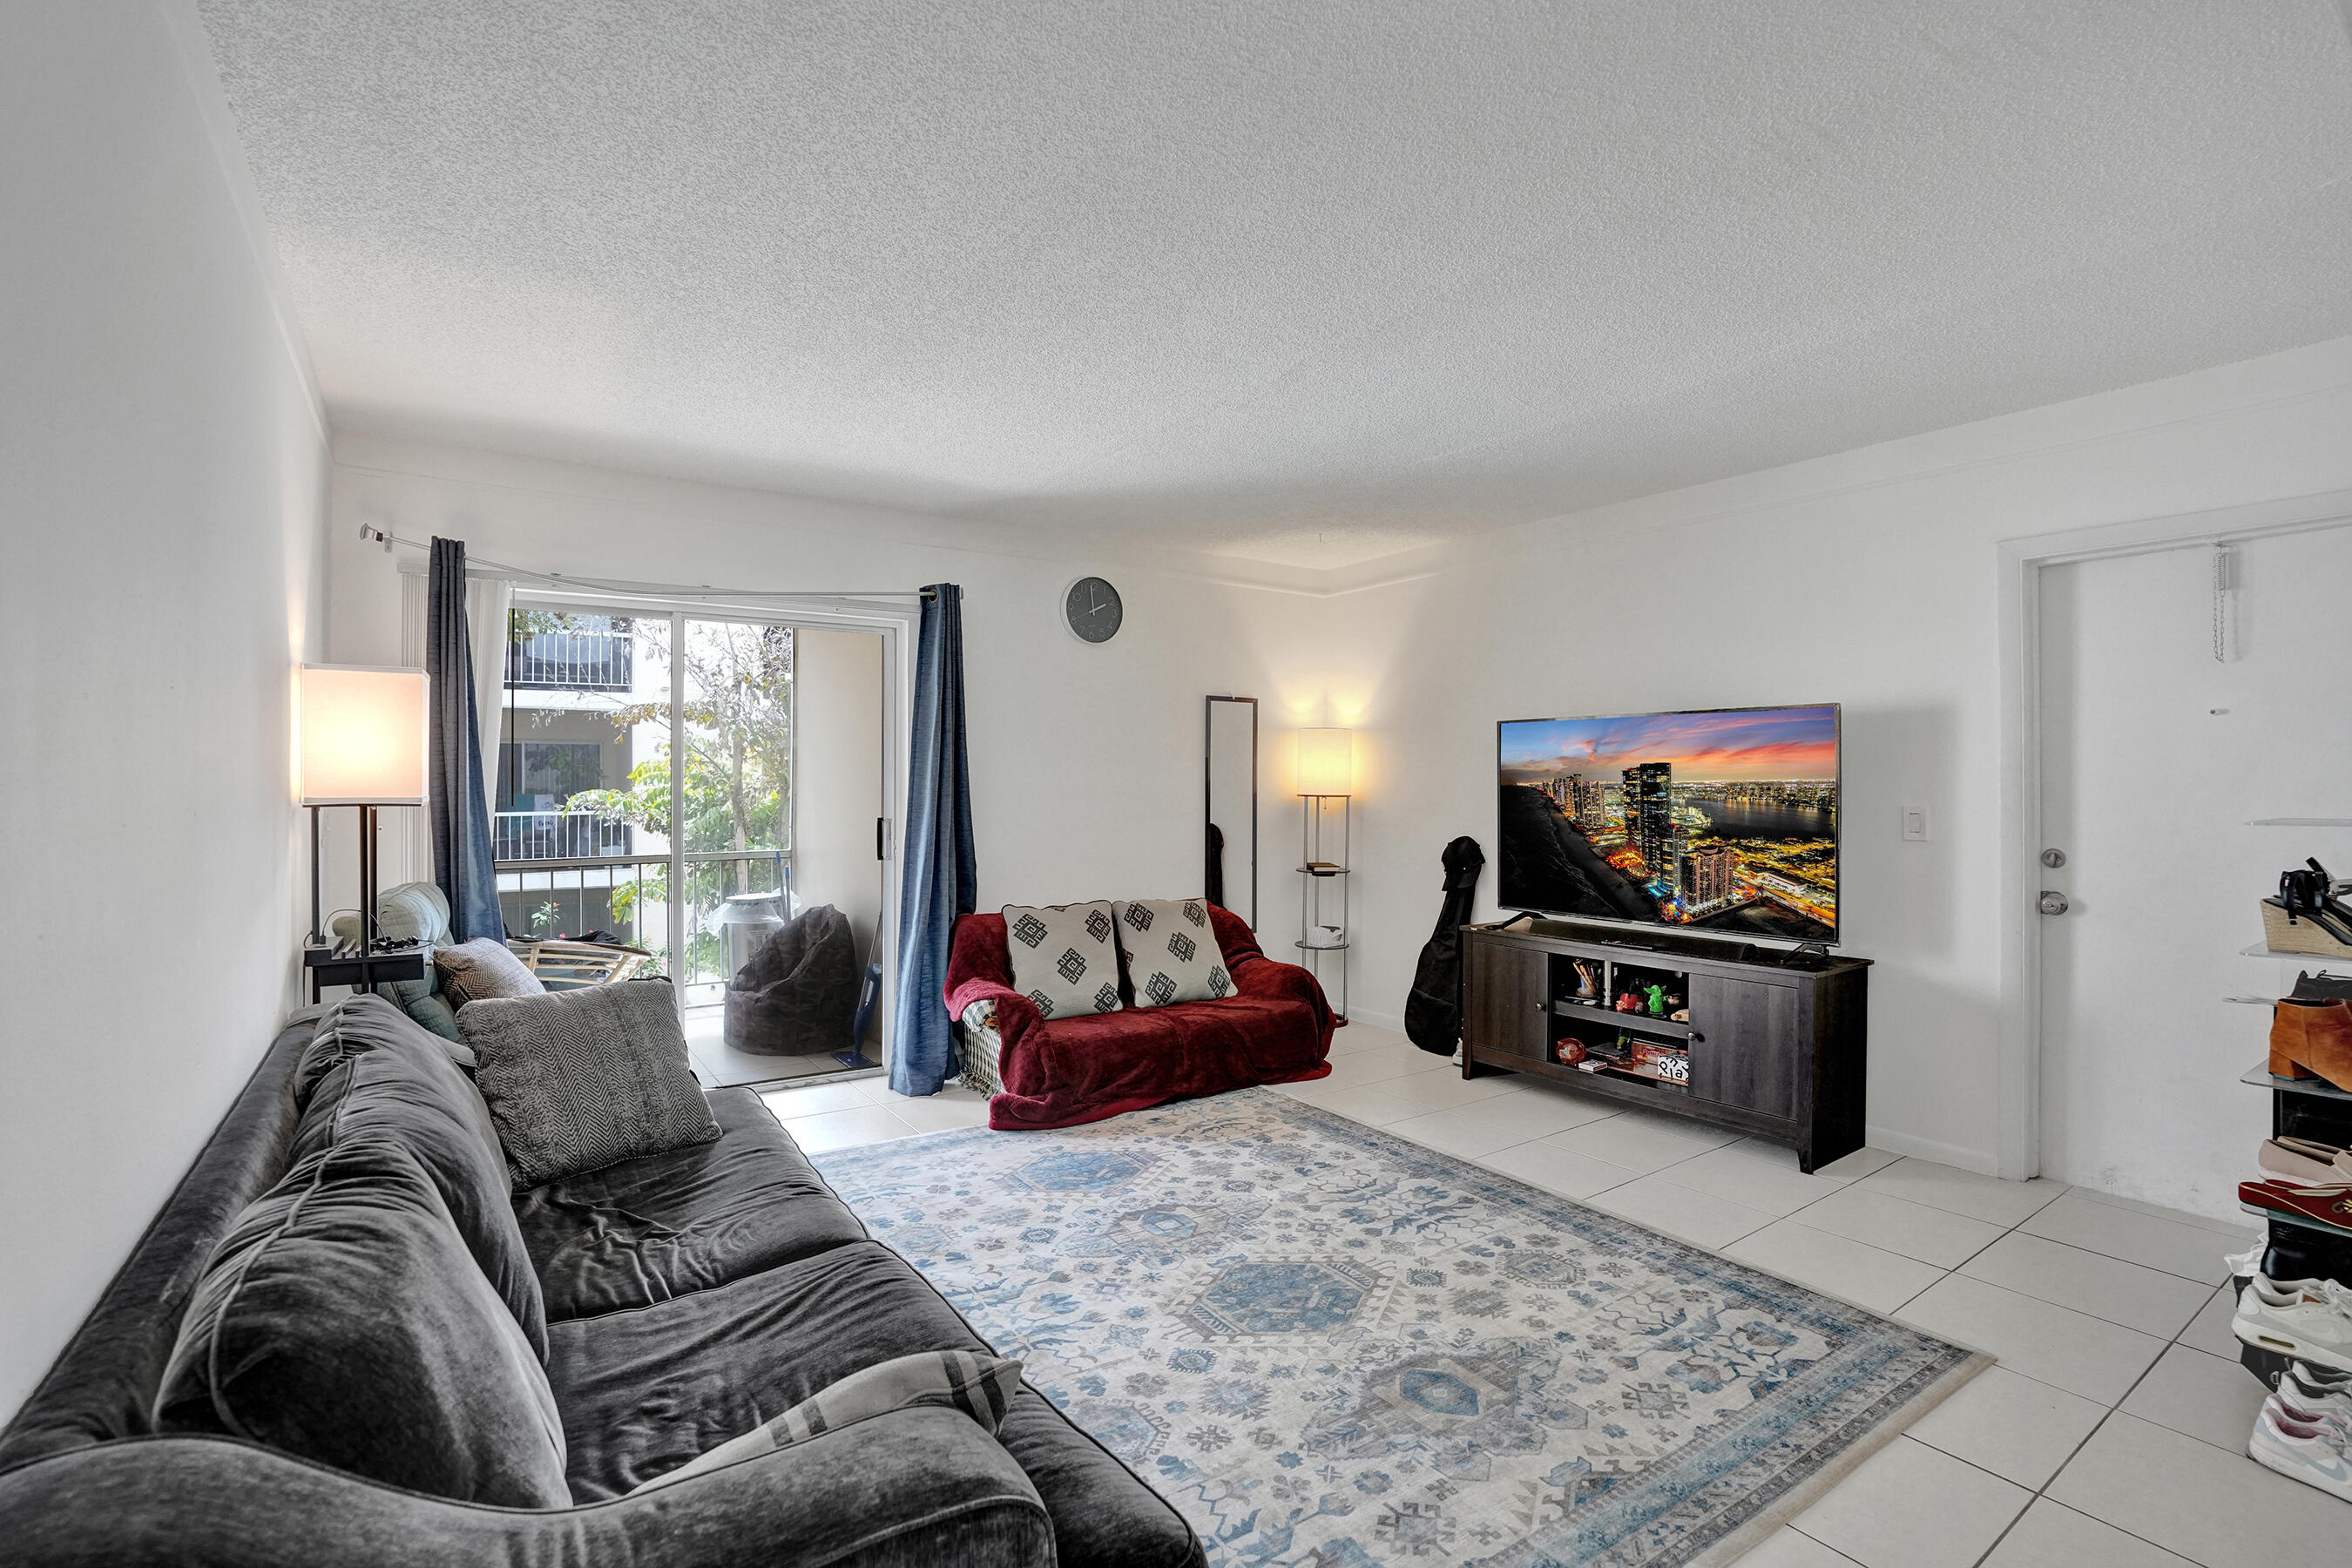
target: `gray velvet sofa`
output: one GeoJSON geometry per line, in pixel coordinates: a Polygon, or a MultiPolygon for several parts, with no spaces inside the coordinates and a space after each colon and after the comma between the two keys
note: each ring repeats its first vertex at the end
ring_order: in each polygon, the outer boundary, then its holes
{"type": "Polygon", "coordinates": [[[632,1564],[632,1568],[747,1568],[755,1564],[950,1568],[1060,1563],[1066,1568],[1177,1568],[1203,1562],[1200,1542],[1170,1506],[1024,1384],[995,1436],[957,1411],[933,1407],[898,1411],[633,1497],[630,1489],[864,1366],[918,1351],[986,1347],[919,1275],[866,1234],[751,1092],[730,1089],[708,1096],[722,1134],[716,1142],[628,1162],[510,1197],[544,1312],[544,1367],[562,1428],[570,1507],[492,1507],[389,1485],[232,1435],[158,1429],[155,1406],[184,1315],[215,1247],[286,1173],[308,1135],[299,1103],[317,1079],[298,1074],[312,1029],[306,1024],[281,1034],[195,1163],[36,1393],[0,1436],[0,1559],[27,1568],[219,1565],[632,1564]]]}

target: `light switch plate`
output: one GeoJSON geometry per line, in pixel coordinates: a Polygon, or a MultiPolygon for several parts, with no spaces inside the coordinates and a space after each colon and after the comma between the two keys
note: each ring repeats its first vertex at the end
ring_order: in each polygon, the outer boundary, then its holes
{"type": "Polygon", "coordinates": [[[1904,807],[1902,816],[1902,837],[1906,841],[1927,841],[1930,837],[1929,815],[1927,807],[1915,805],[1904,807]]]}

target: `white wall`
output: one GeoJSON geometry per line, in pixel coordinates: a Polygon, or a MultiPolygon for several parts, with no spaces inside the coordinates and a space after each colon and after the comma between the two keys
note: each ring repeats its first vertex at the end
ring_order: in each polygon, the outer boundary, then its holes
{"type": "Polygon", "coordinates": [[[118,1267],[258,1059],[293,994],[300,858],[289,723],[294,664],[316,654],[326,437],[304,363],[278,307],[270,263],[200,36],[185,13],[123,5],[12,6],[0,55],[0,667],[14,750],[0,779],[5,866],[19,908],[0,1031],[0,1412],[16,1408],[118,1267]]]}
{"type": "Polygon", "coordinates": [[[344,433],[336,437],[331,504],[331,654],[338,662],[398,662],[400,596],[395,557],[357,537],[362,523],[412,540],[464,538],[472,560],[608,578],[782,591],[905,589],[950,580],[965,589],[966,690],[982,909],[1110,896],[1179,897],[1200,892],[1203,698],[1208,692],[1268,690],[1292,640],[1313,629],[1324,602],[1301,595],[1208,581],[1192,574],[1066,551],[1069,546],[858,506],[344,433]],[[1099,571],[1122,591],[1126,625],[1108,645],[1082,644],[1063,624],[1060,603],[1071,581],[1099,571]]]}
{"type": "MultiPolygon", "coordinates": [[[[876,816],[901,815],[884,802],[885,640],[877,634],[803,628],[793,637],[793,887],[803,908],[830,903],[850,921],[861,968],[874,947],[875,928],[886,907],[882,879],[885,863],[877,858],[876,816]]],[[[868,1026],[871,1039],[884,1038],[878,1023],[868,1026]]]]}
{"type": "MultiPolygon", "coordinates": [[[[1994,544],[2006,538],[2352,487],[2352,339],[2344,341],[1592,511],[1481,541],[1413,580],[1330,599],[1320,679],[1298,678],[1300,710],[1326,700],[1334,721],[1362,726],[1357,1015],[1385,1022],[1398,1016],[1438,902],[1438,851],[1462,832],[1495,854],[1494,722],[1508,717],[1822,701],[1844,704],[1842,935],[1848,951],[1872,959],[1870,1125],[1880,1145],[1990,1171],[1993,1166],[2000,960],[1999,699],[1994,544]],[[1933,840],[1901,841],[1898,812],[1907,803],[1931,808],[1933,840]]],[[[2163,984],[2170,957],[2159,942],[2147,950],[2145,983],[2163,984]]],[[[1481,907],[1495,908],[1491,864],[1481,907]]]]}

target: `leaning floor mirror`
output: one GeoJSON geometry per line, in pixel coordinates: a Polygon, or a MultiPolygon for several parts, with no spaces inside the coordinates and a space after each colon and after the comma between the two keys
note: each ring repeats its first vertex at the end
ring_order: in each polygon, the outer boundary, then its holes
{"type": "Polygon", "coordinates": [[[1209,696],[1206,700],[1204,769],[1205,787],[1205,894],[1210,900],[1239,915],[1255,930],[1257,922],[1257,702],[1253,697],[1209,696]]]}

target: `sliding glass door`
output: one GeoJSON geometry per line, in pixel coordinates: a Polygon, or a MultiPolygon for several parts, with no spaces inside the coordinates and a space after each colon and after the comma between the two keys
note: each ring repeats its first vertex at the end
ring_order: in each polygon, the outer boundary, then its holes
{"type": "Polygon", "coordinates": [[[793,630],[785,625],[669,614],[638,615],[520,602],[509,623],[498,782],[495,850],[502,910],[513,936],[616,941],[651,952],[656,971],[672,976],[687,1006],[719,1002],[731,968],[721,915],[730,899],[784,893],[792,887],[793,807],[793,630]]]}
{"type": "Polygon", "coordinates": [[[730,900],[747,901],[753,916],[783,911],[782,898],[791,888],[793,737],[793,631],[787,626],[680,617],[674,627],[681,651],[672,673],[677,698],[670,753],[686,759],[671,781],[676,821],[683,825],[677,863],[688,893],[671,910],[681,960],[674,971],[688,1005],[718,1002],[734,968],[720,916],[730,900]]]}

